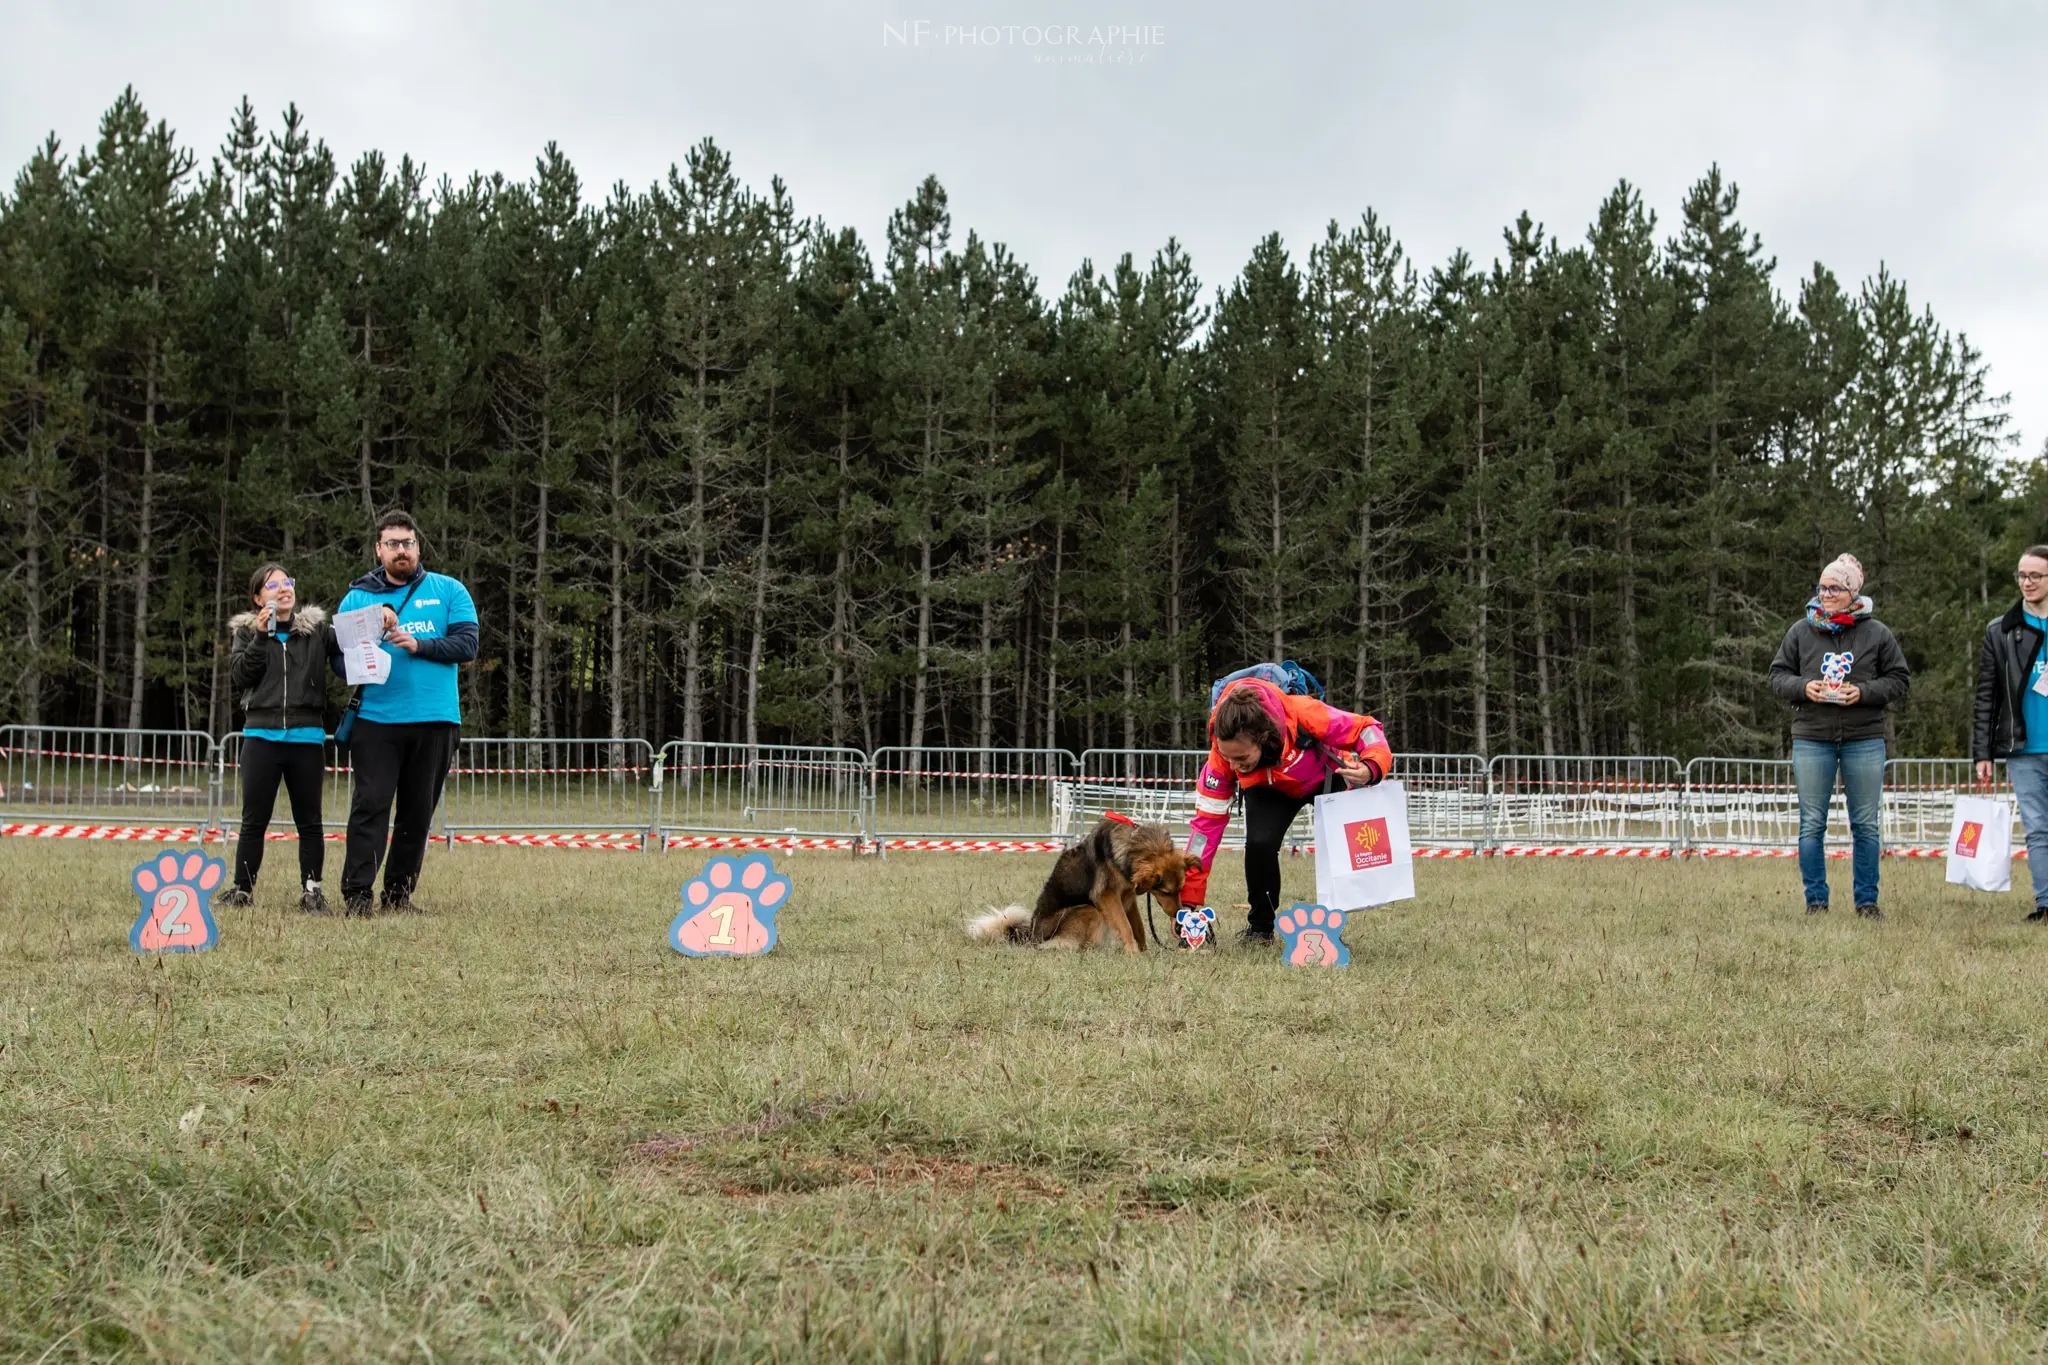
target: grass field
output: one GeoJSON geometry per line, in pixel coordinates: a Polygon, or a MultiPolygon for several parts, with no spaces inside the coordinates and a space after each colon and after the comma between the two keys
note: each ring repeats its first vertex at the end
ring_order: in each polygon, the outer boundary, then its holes
{"type": "MultiPolygon", "coordinates": [[[[1788,863],[1468,862],[1425,865],[1419,900],[1356,921],[1350,972],[1283,970],[1264,953],[1055,955],[967,944],[957,927],[969,908],[1033,894],[1043,857],[791,855],[796,891],[776,952],[756,961],[682,960],[663,936],[695,858],[471,848],[429,853],[421,918],[313,921],[283,911],[293,850],[276,845],[261,906],[224,914],[216,953],[142,960],[128,952],[129,872],[146,846],[0,842],[0,1356],[15,1359],[700,1361],[2018,1359],[2048,1350],[2048,935],[2017,923],[2024,897],[1967,897],[1942,885],[1939,863],[1887,866],[1887,921],[1805,917],[1788,863]]],[[[1239,899],[1236,858],[1227,856],[1216,898],[1239,899]]],[[[1288,860],[1290,891],[1312,891],[1310,864],[1288,860]]]]}

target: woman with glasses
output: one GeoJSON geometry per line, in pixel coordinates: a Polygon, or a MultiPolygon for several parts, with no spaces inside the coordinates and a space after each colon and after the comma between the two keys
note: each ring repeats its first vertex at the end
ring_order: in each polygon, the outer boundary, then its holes
{"type": "Polygon", "coordinates": [[[1793,704],[1793,762],[1800,812],[1798,858],[1808,914],[1825,913],[1829,907],[1825,842],[1828,807],[1839,775],[1847,803],[1852,835],[1852,883],[1856,914],[1871,919],[1882,918],[1878,903],[1881,811],[1888,708],[1907,698],[1910,669],[1891,631],[1873,617],[1871,599],[1861,594],[1865,573],[1856,558],[1845,553],[1823,569],[1804,618],[1790,628],[1770,667],[1770,684],[1779,697],[1793,704]]]}
{"type": "Polygon", "coordinates": [[[327,674],[340,647],[323,609],[296,603],[295,582],[278,563],[266,563],[249,580],[254,609],[231,618],[230,675],[245,712],[241,751],[242,815],[232,888],[222,896],[223,905],[249,906],[264,855],[266,834],[280,781],[287,789],[297,831],[302,912],[328,914],[321,882],[324,857],[321,799],[327,674]]]}

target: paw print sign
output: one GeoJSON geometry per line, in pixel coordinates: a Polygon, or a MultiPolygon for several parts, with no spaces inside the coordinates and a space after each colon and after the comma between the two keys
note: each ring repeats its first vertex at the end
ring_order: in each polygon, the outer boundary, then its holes
{"type": "Polygon", "coordinates": [[[1298,903],[1277,918],[1276,930],[1281,940],[1283,962],[1290,966],[1316,966],[1349,967],[1350,954],[1340,935],[1346,917],[1344,912],[1319,905],[1298,903]]]}
{"type": "Polygon", "coordinates": [[[1176,934],[1182,946],[1189,950],[1200,950],[1209,943],[1216,917],[1214,910],[1207,906],[1182,906],[1176,912],[1174,918],[1176,934]]]}
{"type": "Polygon", "coordinates": [[[677,952],[694,957],[759,955],[773,948],[778,939],[774,915],[787,904],[791,884],[788,878],[776,872],[769,854],[753,853],[742,857],[716,856],[682,888],[683,907],[670,926],[669,943],[677,952]]]}
{"type": "Polygon", "coordinates": [[[138,952],[191,952],[209,950],[217,944],[217,927],[209,908],[211,894],[225,881],[226,862],[195,851],[182,854],[168,850],[133,869],[132,884],[140,900],[140,913],[130,930],[131,947],[138,952]]]}

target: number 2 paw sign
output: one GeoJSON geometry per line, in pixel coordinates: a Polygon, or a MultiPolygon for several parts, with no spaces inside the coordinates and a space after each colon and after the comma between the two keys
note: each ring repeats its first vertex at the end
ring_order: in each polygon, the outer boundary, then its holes
{"type": "Polygon", "coordinates": [[[131,948],[139,952],[188,952],[208,950],[217,943],[217,927],[209,908],[210,896],[225,879],[226,862],[196,852],[180,853],[168,850],[135,868],[131,882],[140,899],[141,911],[130,931],[131,948]]]}
{"type": "Polygon", "coordinates": [[[689,956],[744,956],[764,953],[775,946],[778,937],[774,915],[786,905],[792,884],[787,877],[775,872],[771,856],[757,852],[738,858],[719,855],[682,888],[683,907],[670,926],[669,941],[674,950],[689,956]]]}
{"type": "Polygon", "coordinates": [[[1316,905],[1298,903],[1277,918],[1276,929],[1282,941],[1282,959],[1286,965],[1349,967],[1351,954],[1339,935],[1345,920],[1345,912],[1316,905]]]}

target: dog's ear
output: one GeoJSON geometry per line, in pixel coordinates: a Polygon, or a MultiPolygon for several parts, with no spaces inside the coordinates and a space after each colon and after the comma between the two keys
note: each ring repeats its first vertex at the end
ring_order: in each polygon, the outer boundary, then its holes
{"type": "Polygon", "coordinates": [[[1143,856],[1134,863],[1131,878],[1132,888],[1137,894],[1158,891],[1170,875],[1175,854],[1143,856]]]}

